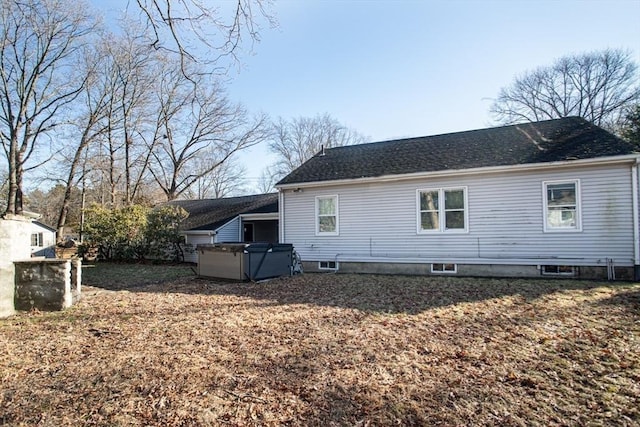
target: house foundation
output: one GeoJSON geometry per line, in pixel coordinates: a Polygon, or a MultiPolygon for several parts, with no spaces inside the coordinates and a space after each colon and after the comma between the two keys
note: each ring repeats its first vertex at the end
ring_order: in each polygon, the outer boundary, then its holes
{"type": "Polygon", "coordinates": [[[390,274],[413,275],[473,277],[534,278],[559,278],[601,280],[635,280],[637,269],[633,267],[615,266],[612,270],[606,266],[579,266],[571,267],[571,273],[560,271],[556,273],[545,272],[543,266],[537,265],[476,264],[455,264],[455,270],[434,272],[431,263],[397,263],[365,262],[337,262],[334,268],[320,268],[320,261],[303,261],[304,272],[344,273],[367,274],[390,274]]]}

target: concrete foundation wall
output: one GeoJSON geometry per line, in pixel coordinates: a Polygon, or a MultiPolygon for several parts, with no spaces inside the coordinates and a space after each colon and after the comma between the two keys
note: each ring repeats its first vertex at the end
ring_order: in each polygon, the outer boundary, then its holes
{"type": "Polygon", "coordinates": [[[62,310],[71,306],[80,299],[81,275],[81,264],[79,260],[49,260],[19,261],[15,262],[15,310],[26,310],[36,309],[46,311],[62,310]]]}
{"type": "MultiPolygon", "coordinates": [[[[532,278],[536,277],[555,278],[572,278],[608,280],[608,272],[606,267],[598,266],[587,266],[575,267],[575,275],[571,276],[559,275],[543,275],[540,268],[536,265],[458,264],[456,273],[431,273],[431,264],[427,263],[419,264],[405,263],[373,263],[351,262],[338,262],[338,270],[319,269],[319,261],[303,261],[304,272],[328,272],[374,274],[432,275],[445,276],[490,277],[513,277],[532,278]]],[[[615,267],[615,280],[634,280],[634,267],[615,267]]]]}
{"type": "Polygon", "coordinates": [[[15,272],[14,267],[14,261],[19,260],[26,260],[30,258],[31,254],[31,220],[27,218],[16,216],[9,216],[5,219],[0,219],[0,317],[6,317],[14,314],[14,297],[15,285],[14,276],[15,272]]]}

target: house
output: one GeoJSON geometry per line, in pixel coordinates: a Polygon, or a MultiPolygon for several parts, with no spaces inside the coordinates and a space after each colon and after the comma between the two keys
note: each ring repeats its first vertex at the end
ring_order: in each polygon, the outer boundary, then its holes
{"type": "Polygon", "coordinates": [[[322,151],[276,184],[279,191],[280,242],[293,244],[303,261],[305,271],[328,271],[485,276],[559,276],[640,279],[640,257],[638,215],[638,156],[632,145],[579,117],[561,119],[424,137],[333,148],[322,151]]]}
{"type": "Polygon", "coordinates": [[[227,198],[171,201],[171,205],[183,207],[190,215],[181,224],[182,233],[185,238],[185,262],[197,262],[197,254],[194,250],[198,244],[207,244],[231,242],[257,242],[278,243],[278,193],[271,193],[227,198]]]}
{"type": "Polygon", "coordinates": [[[49,258],[55,258],[55,253],[54,248],[56,241],[56,229],[34,219],[31,223],[31,252],[32,256],[43,256],[49,258]]]}

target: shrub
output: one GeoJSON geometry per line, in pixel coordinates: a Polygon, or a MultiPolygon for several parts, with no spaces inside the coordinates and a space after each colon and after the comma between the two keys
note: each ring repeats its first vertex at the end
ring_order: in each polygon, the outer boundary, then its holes
{"type": "Polygon", "coordinates": [[[152,209],[139,205],[134,205],[118,209],[108,209],[99,205],[93,205],[86,212],[85,233],[88,237],[86,245],[98,248],[99,256],[104,259],[111,260],[144,260],[150,255],[163,258],[169,256],[176,261],[182,258],[181,239],[179,232],[179,223],[187,217],[187,213],[180,207],[168,206],[152,209]]]}

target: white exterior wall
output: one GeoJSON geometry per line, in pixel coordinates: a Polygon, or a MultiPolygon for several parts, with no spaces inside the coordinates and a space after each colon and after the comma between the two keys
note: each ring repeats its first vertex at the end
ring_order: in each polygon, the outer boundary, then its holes
{"type": "Polygon", "coordinates": [[[14,314],[15,275],[14,260],[30,260],[30,243],[31,219],[19,216],[11,216],[10,219],[0,219],[0,318],[9,316],[14,314]]]}
{"type": "Polygon", "coordinates": [[[198,244],[209,244],[214,243],[215,235],[211,231],[211,235],[207,234],[193,234],[185,231],[186,243],[184,249],[184,261],[187,262],[197,263],[198,259],[196,248],[198,244]]]}
{"type": "Polygon", "coordinates": [[[617,266],[634,266],[634,256],[631,164],[567,167],[538,171],[526,171],[441,177],[400,181],[316,187],[303,187],[301,191],[285,190],[281,197],[282,242],[292,243],[304,261],[333,260],[348,262],[407,262],[414,263],[447,262],[464,264],[573,265],[606,265],[606,258],[612,258],[617,266]],[[447,233],[417,234],[416,190],[422,189],[467,186],[468,214],[468,232],[461,234],[447,233]],[[543,232],[543,181],[580,179],[582,232],[543,232]],[[315,236],[315,197],[320,195],[339,195],[339,236],[315,236]]]}
{"type": "Polygon", "coordinates": [[[31,234],[35,234],[42,233],[43,241],[41,246],[31,246],[31,252],[35,252],[47,247],[55,245],[55,232],[41,226],[34,222],[32,222],[31,227],[31,234]]]}

